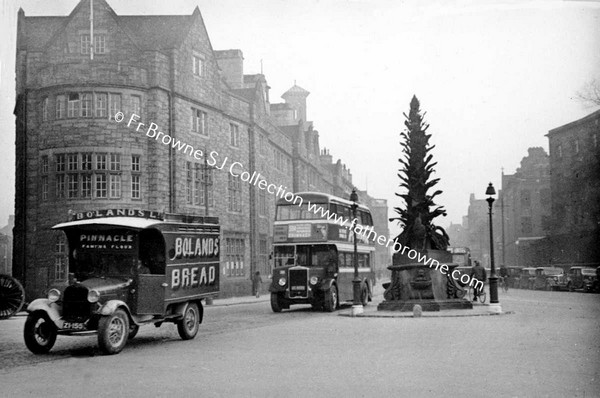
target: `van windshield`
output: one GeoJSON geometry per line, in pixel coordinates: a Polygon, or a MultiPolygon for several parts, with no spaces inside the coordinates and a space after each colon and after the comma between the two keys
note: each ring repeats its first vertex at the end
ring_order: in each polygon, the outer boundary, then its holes
{"type": "Polygon", "coordinates": [[[137,257],[132,254],[127,254],[103,252],[92,252],[75,250],[72,254],[72,260],[70,264],[70,272],[75,274],[75,277],[79,280],[83,280],[95,277],[103,277],[107,276],[122,277],[131,277],[137,264],[137,257]]]}

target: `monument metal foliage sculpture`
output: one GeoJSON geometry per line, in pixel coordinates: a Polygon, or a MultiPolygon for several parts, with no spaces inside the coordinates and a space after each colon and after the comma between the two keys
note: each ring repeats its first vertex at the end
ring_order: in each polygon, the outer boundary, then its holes
{"type": "Polygon", "coordinates": [[[446,216],[446,212],[442,206],[436,206],[433,199],[443,191],[437,190],[429,196],[428,191],[438,183],[439,178],[429,179],[435,171],[436,162],[432,163],[433,155],[429,152],[436,146],[429,146],[429,140],[432,134],[427,134],[428,124],[424,123],[420,108],[420,104],[416,96],[412,97],[409,115],[404,114],[406,130],[401,133],[404,158],[398,158],[402,166],[398,175],[401,181],[400,187],[405,188],[406,193],[395,193],[405,201],[406,207],[393,207],[399,217],[390,218],[390,221],[397,221],[403,226],[403,230],[395,239],[398,243],[416,250],[446,250],[449,244],[449,237],[443,228],[433,224],[433,219],[441,215],[446,216]]]}

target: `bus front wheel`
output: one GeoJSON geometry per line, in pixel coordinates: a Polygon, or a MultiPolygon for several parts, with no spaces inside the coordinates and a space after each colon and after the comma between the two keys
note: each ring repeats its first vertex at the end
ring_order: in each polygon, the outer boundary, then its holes
{"type": "Polygon", "coordinates": [[[332,285],[329,290],[325,292],[324,302],[323,303],[323,307],[326,312],[332,312],[338,308],[338,293],[336,285],[332,285]]]}
{"type": "Polygon", "coordinates": [[[367,286],[366,286],[362,289],[361,294],[361,303],[363,306],[363,307],[368,305],[369,297],[369,290],[367,286]]]}
{"type": "Polygon", "coordinates": [[[282,311],[283,307],[282,299],[279,293],[271,293],[271,295],[270,299],[272,311],[278,313],[282,311]]]}

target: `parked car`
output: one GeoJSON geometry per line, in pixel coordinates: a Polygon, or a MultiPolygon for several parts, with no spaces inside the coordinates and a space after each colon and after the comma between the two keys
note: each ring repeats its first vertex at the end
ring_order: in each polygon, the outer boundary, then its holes
{"type": "Polygon", "coordinates": [[[515,288],[519,287],[519,282],[521,278],[522,273],[522,269],[521,267],[509,266],[508,268],[507,266],[508,278],[508,286],[511,288],[515,288]]]}
{"type": "Polygon", "coordinates": [[[572,292],[574,290],[582,290],[586,292],[591,292],[594,285],[594,281],[596,278],[596,269],[587,267],[572,267],[569,270],[569,275],[567,279],[567,289],[572,292]],[[571,270],[573,271],[571,274],[571,270]]]}
{"type": "Polygon", "coordinates": [[[568,273],[564,281],[560,286],[570,291],[578,290],[582,290],[588,292],[595,291],[597,284],[597,271],[595,268],[587,267],[576,266],[570,268],[568,273]]]}
{"type": "Polygon", "coordinates": [[[592,283],[591,291],[595,293],[600,293],[600,267],[597,267],[595,271],[595,277],[592,283]]]}
{"type": "Polygon", "coordinates": [[[530,279],[530,288],[534,290],[542,289],[550,291],[551,290],[556,290],[556,288],[563,279],[564,277],[564,272],[562,268],[550,267],[538,267],[535,271],[535,277],[530,279]]]}
{"type": "Polygon", "coordinates": [[[530,289],[531,287],[531,279],[536,277],[535,276],[535,272],[536,268],[530,267],[525,267],[527,268],[522,268],[518,287],[522,289],[530,289]]]}

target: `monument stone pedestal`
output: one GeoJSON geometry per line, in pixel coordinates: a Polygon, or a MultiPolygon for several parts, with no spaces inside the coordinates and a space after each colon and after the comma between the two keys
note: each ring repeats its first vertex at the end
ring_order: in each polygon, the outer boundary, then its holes
{"type": "Polygon", "coordinates": [[[377,306],[379,311],[412,311],[415,305],[420,305],[423,311],[438,311],[448,309],[473,309],[472,303],[463,297],[463,290],[451,276],[452,271],[458,266],[451,263],[452,258],[450,253],[440,250],[424,250],[418,254],[426,256],[427,264],[416,262],[397,252],[393,257],[393,265],[388,267],[392,272],[391,281],[384,294],[384,301],[377,306]],[[448,268],[445,274],[441,272],[441,264],[446,264],[448,268]],[[440,265],[436,268],[436,263],[431,267],[431,260],[436,260],[440,265]]]}

